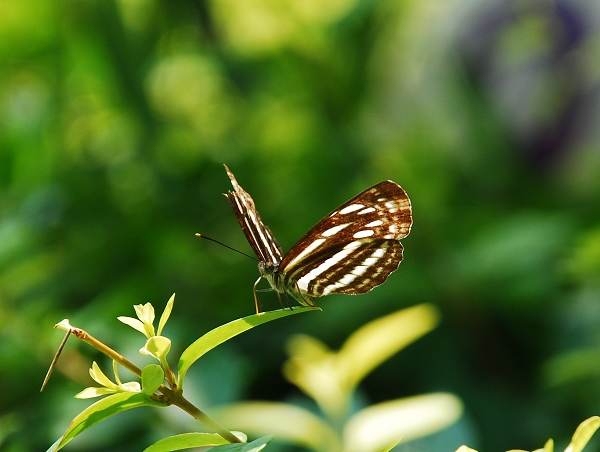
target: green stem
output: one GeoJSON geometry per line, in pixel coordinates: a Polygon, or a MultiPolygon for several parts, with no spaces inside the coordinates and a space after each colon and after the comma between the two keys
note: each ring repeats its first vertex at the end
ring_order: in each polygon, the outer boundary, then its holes
{"type": "Polygon", "coordinates": [[[168,383],[170,388],[172,389],[176,388],[177,384],[175,380],[173,371],[170,368],[164,356],[160,361],[165,373],[165,377],[168,383]]]}
{"type": "MultiPolygon", "coordinates": [[[[183,397],[181,391],[174,391],[161,384],[158,390],[168,398],[167,403],[177,406],[208,427],[225,439],[231,443],[240,443],[243,441],[232,433],[183,397]]],[[[77,338],[89,344],[126,368],[136,375],[141,378],[141,369],[117,352],[95,338],[85,331],[79,328],[73,327],[70,331],[77,338]]]]}
{"type": "Polygon", "coordinates": [[[216,421],[203,412],[182,396],[181,392],[177,391],[173,391],[162,385],[158,390],[167,397],[170,403],[180,408],[205,425],[210,428],[222,437],[231,443],[241,443],[241,440],[216,421]]]}

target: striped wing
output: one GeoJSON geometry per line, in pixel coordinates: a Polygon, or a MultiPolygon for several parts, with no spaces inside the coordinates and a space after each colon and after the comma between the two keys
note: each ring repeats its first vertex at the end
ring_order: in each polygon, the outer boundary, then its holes
{"type": "Polygon", "coordinates": [[[273,264],[279,264],[283,258],[283,253],[281,248],[268,227],[263,223],[257,211],[253,200],[250,196],[238,183],[233,174],[226,165],[224,165],[233,187],[234,191],[230,191],[225,195],[232,207],[244,234],[255,253],[261,262],[273,264]]]}
{"type": "Polygon", "coordinates": [[[393,181],[384,181],[366,190],[345,203],[318,223],[296,243],[280,264],[279,272],[285,275],[286,281],[294,281],[301,291],[312,297],[318,297],[333,293],[356,294],[364,293],[383,283],[392,272],[396,270],[403,257],[403,248],[399,240],[409,235],[412,224],[412,213],[410,201],[405,191],[393,181]]]}

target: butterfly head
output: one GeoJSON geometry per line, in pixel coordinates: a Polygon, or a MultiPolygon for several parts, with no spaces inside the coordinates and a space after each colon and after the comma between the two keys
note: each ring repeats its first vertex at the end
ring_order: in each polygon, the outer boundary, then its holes
{"type": "Polygon", "coordinates": [[[278,271],[279,265],[278,263],[274,263],[269,261],[260,261],[258,264],[258,268],[261,275],[261,276],[266,277],[269,275],[272,275],[278,271]]]}

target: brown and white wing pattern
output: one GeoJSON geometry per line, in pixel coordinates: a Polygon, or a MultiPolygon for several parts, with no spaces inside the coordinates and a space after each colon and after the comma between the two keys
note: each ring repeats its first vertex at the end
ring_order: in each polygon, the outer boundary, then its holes
{"type": "MultiPolygon", "coordinates": [[[[284,257],[280,247],[270,230],[262,222],[251,197],[238,183],[231,171],[224,166],[235,190],[226,194],[245,235],[258,258],[261,276],[267,279],[274,290],[280,293],[288,292],[303,305],[314,306],[312,298],[334,293],[355,294],[364,293],[383,283],[392,272],[396,270],[403,257],[403,247],[399,240],[409,235],[412,224],[412,211],[410,201],[405,191],[393,181],[383,181],[364,191],[342,205],[320,221],[301,238],[284,257]]],[[[259,304],[255,294],[257,313],[259,304]]]]}
{"type": "Polygon", "coordinates": [[[269,264],[279,264],[283,258],[283,253],[281,248],[268,227],[262,221],[257,211],[253,200],[249,194],[239,185],[233,174],[226,165],[224,165],[227,173],[231,181],[234,191],[230,191],[225,194],[233,210],[245,236],[256,255],[261,262],[269,264]]]}
{"type": "Polygon", "coordinates": [[[403,247],[399,241],[409,234],[412,224],[412,211],[410,201],[405,191],[393,181],[384,181],[364,191],[345,203],[318,223],[298,241],[282,261],[278,271],[289,281],[294,281],[300,291],[311,297],[318,297],[333,293],[356,294],[364,293],[383,283],[398,266],[403,257],[403,247]]]}

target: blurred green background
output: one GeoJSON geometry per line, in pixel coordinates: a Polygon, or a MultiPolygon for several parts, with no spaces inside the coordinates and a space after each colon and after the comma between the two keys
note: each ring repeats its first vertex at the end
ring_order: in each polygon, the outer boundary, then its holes
{"type": "MultiPolygon", "coordinates": [[[[165,334],[174,340],[173,357],[208,329],[254,312],[252,285],[258,274],[253,261],[193,236],[200,231],[244,251],[251,251],[223,194],[231,187],[221,164],[230,166],[285,250],[325,214],[371,184],[392,178],[406,189],[414,206],[414,227],[405,244],[405,261],[384,285],[360,297],[335,295],[318,300],[324,311],[294,316],[256,329],[210,353],[197,364],[189,398],[203,408],[238,400],[293,400],[301,393],[281,376],[285,341],[295,332],[311,334],[334,348],[364,322],[424,301],[438,306],[443,317],[439,328],[378,368],[363,384],[361,396],[370,403],[435,391],[448,391],[462,398],[466,413],[439,450],[455,450],[462,442],[481,450],[535,449],[551,437],[564,446],[580,421],[600,411],[600,3],[593,1],[325,0],[114,0],[0,0],[0,451],[44,451],[89,402],[71,398],[91,382],[86,371],[95,358],[109,371],[108,363],[83,344],[70,341],[46,392],[38,393],[44,374],[62,335],[51,327],[65,317],[137,362],[144,338],[116,320],[116,315],[133,315],[133,304],[152,302],[160,312],[173,291],[178,297],[165,334]]],[[[141,450],[160,437],[196,427],[177,411],[143,409],[121,415],[74,440],[69,450],[141,450]]],[[[269,292],[260,296],[266,309],[278,308],[277,298],[269,292]]],[[[408,443],[401,450],[434,450],[408,443]]]]}

